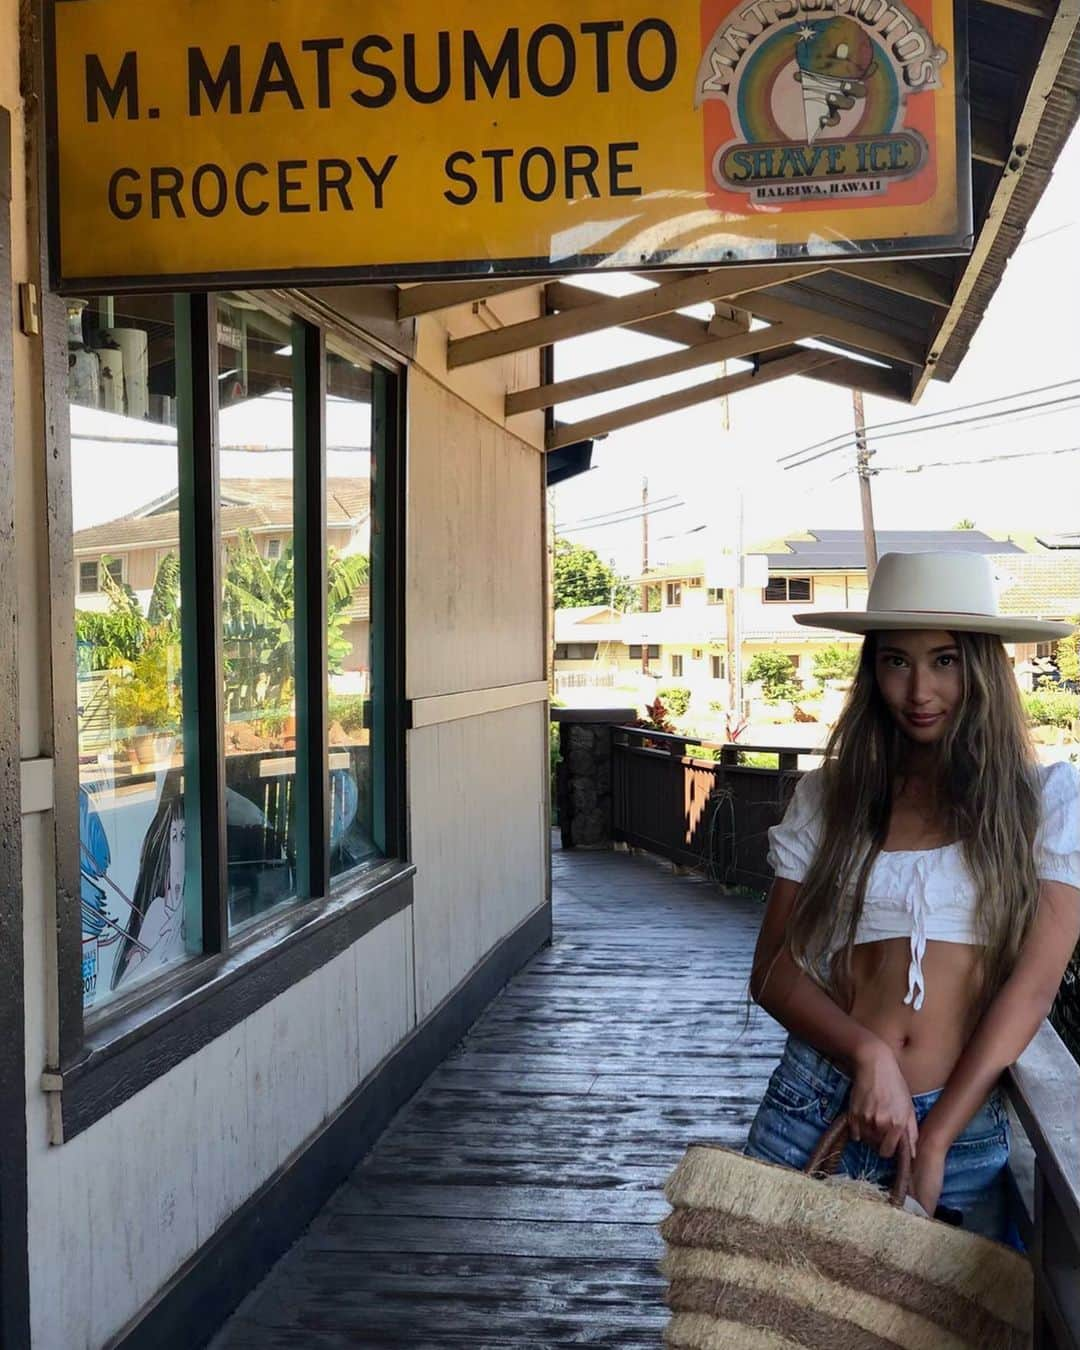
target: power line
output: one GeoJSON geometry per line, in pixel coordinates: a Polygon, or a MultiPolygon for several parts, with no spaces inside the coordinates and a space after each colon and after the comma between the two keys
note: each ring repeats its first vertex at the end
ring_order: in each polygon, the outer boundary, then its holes
{"type": "MultiPolygon", "coordinates": [[[[579,517],[578,522],[580,524],[603,521],[630,513],[641,513],[641,503],[634,503],[626,507],[614,509],[587,517],[579,517]]],[[[677,494],[670,494],[665,497],[652,499],[651,504],[656,505],[667,503],[682,504],[682,499],[677,497],[677,494]]]]}
{"type": "Polygon", "coordinates": [[[958,460],[930,461],[914,466],[896,465],[884,466],[878,471],[915,473],[928,469],[942,467],[961,468],[974,464],[985,464],[1040,457],[1045,457],[1080,452],[1080,445],[1044,450],[1038,450],[1015,452],[958,460]]]}
{"type": "MultiPolygon", "coordinates": [[[[1059,398],[1002,410],[996,413],[979,414],[966,418],[954,418],[931,427],[919,427],[882,432],[874,437],[875,441],[888,440],[915,434],[925,434],[976,423],[984,423],[1030,411],[1075,403],[1080,400],[1080,392],[1059,398]]],[[[853,439],[826,450],[822,450],[795,463],[784,465],[784,472],[803,467],[822,458],[857,445],[857,441],[853,439]]]]}
{"type": "Polygon", "coordinates": [[[638,510],[636,514],[613,520],[583,523],[557,524],[556,530],[559,535],[586,530],[592,530],[614,525],[629,524],[643,517],[649,516],[663,512],[681,508],[685,503],[679,501],[666,505],[654,507],[650,505],[647,511],[638,510]]]}
{"type": "MultiPolygon", "coordinates": [[[[958,406],[954,408],[921,414],[906,418],[901,418],[870,425],[866,429],[867,435],[887,428],[907,425],[995,404],[1018,398],[1049,392],[1080,383],[1080,379],[1071,379],[1052,384],[1013,392],[1013,393],[958,406]]],[[[785,463],[838,441],[851,442],[846,430],[778,458],[777,463],[785,463]]]]}

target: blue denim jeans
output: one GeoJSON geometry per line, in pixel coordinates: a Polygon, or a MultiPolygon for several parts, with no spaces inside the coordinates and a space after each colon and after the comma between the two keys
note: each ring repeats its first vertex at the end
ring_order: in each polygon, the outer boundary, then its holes
{"type": "MultiPolygon", "coordinates": [[[[846,1108],[851,1078],[808,1044],[790,1035],[780,1062],[773,1073],[750,1130],[744,1152],[749,1156],[803,1170],[826,1127],[846,1108]]],[[[1016,1238],[1008,1217],[1005,1168],[1009,1157],[1009,1127],[1001,1090],[995,1090],[948,1151],[940,1204],[961,1213],[964,1228],[1016,1246],[1016,1238]]],[[[895,1161],[882,1159],[866,1143],[849,1142],[842,1157],[840,1171],[890,1187],[895,1174],[895,1161]]],[[[940,1089],[912,1097],[917,1121],[921,1124],[940,1093],[940,1089]]]]}

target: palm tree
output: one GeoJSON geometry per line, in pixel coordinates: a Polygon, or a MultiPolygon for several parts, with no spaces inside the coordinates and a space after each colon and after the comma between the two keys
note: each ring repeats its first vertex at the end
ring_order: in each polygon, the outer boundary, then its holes
{"type": "MultiPolygon", "coordinates": [[[[295,557],[292,540],[275,560],[262,558],[250,531],[243,530],[229,552],[224,584],[223,614],[226,649],[227,692],[231,711],[261,706],[278,707],[288,703],[292,696],[294,683],[295,557]]],[[[327,562],[327,604],[329,673],[337,673],[349,648],[342,635],[346,612],[358,588],[369,581],[368,557],[358,554],[343,556],[332,553],[327,562]]]]}

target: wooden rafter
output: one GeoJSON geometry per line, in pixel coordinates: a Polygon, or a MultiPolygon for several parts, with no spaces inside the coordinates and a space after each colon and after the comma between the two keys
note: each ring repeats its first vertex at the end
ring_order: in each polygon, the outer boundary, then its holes
{"type": "Polygon", "coordinates": [[[507,394],[505,406],[506,415],[510,416],[552,406],[598,393],[607,392],[730,359],[746,358],[792,344],[802,338],[816,336],[816,331],[811,319],[800,329],[787,324],[779,324],[755,331],[722,338],[692,347],[554,383],[507,394]]]}
{"type": "Polygon", "coordinates": [[[569,313],[563,312],[510,325],[501,329],[449,340],[447,360],[450,369],[572,338],[668,313],[705,301],[743,295],[824,270],[822,265],[797,264],[724,268],[705,272],[628,296],[599,298],[593,304],[569,313]]]}
{"type": "Polygon", "coordinates": [[[1045,20],[1051,19],[1056,7],[1051,0],[981,0],[982,3],[1045,20]]]}
{"type": "Polygon", "coordinates": [[[540,279],[534,278],[501,279],[503,280],[438,282],[426,283],[399,290],[397,303],[399,320],[436,312],[470,302],[491,298],[498,295],[537,286],[540,279]]]}
{"type": "Polygon", "coordinates": [[[869,354],[885,357],[915,366],[921,366],[926,356],[925,347],[918,342],[874,329],[854,321],[819,313],[804,306],[766,294],[755,294],[747,299],[747,306],[757,317],[774,322],[798,324],[806,322],[808,316],[812,317],[818,336],[869,354]]]}
{"type": "Polygon", "coordinates": [[[858,389],[870,394],[906,403],[910,401],[913,378],[913,372],[907,367],[881,367],[846,358],[838,358],[834,361],[806,373],[810,378],[850,389],[858,389]]]}
{"type": "Polygon", "coordinates": [[[1003,167],[1008,161],[1011,151],[1011,146],[1005,126],[986,118],[973,117],[971,125],[971,151],[973,159],[998,167],[1003,167]]]}
{"type": "Polygon", "coordinates": [[[551,450],[586,439],[602,435],[752,387],[757,387],[793,375],[800,375],[837,359],[831,352],[803,351],[771,362],[756,372],[750,371],[708,382],[641,402],[596,417],[558,426],[548,436],[546,449],[551,450]]]}
{"type": "Polygon", "coordinates": [[[948,278],[912,264],[900,262],[875,261],[834,264],[829,270],[869,284],[930,303],[939,307],[947,308],[952,299],[952,288],[948,278]]]}
{"type": "MultiPolygon", "coordinates": [[[[688,346],[710,341],[709,322],[676,313],[670,313],[623,326],[629,331],[688,346]]],[[[548,308],[553,312],[581,308],[595,301],[596,293],[579,286],[562,281],[549,283],[546,289],[548,308]]]]}

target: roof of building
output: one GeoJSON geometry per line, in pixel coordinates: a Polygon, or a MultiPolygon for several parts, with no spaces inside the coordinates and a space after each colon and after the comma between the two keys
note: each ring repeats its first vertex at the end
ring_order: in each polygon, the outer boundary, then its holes
{"type": "MultiPolygon", "coordinates": [[[[815,530],[809,539],[792,537],[785,540],[786,550],[768,553],[769,570],[856,571],[865,570],[865,546],[861,530],[815,530]]],[[[889,552],[974,552],[984,554],[1022,554],[1023,550],[1013,542],[994,539],[981,530],[954,530],[901,531],[879,530],[876,534],[879,555],[889,552]]]]}
{"type": "MultiPolygon", "coordinates": [[[[813,530],[800,533],[793,533],[747,550],[752,554],[766,554],[769,569],[782,572],[799,571],[865,571],[865,556],[862,530],[813,530]]],[[[1024,550],[1012,540],[1000,540],[978,530],[901,531],[879,529],[877,536],[879,554],[891,551],[912,552],[960,551],[988,554],[1024,554],[1024,550]]],[[[689,559],[659,566],[645,574],[631,579],[637,585],[705,574],[705,562],[700,559],[689,559]]]]}
{"type": "MultiPolygon", "coordinates": [[[[293,487],[291,478],[263,479],[242,478],[221,480],[221,531],[223,536],[234,535],[244,529],[259,531],[276,528],[290,532],[293,526],[293,487]]],[[[126,549],[174,544],[179,536],[179,516],[176,508],[177,494],[173,493],[146,505],[127,515],[75,532],[74,547],[76,553],[113,548],[126,549]]],[[[362,478],[327,479],[327,525],[333,529],[360,523],[370,511],[370,480],[362,478]]]]}
{"type": "Polygon", "coordinates": [[[1001,581],[999,608],[1003,614],[1031,615],[1052,620],[1067,620],[1080,614],[1080,557],[1064,557],[1051,554],[991,555],[1001,581]]]}

